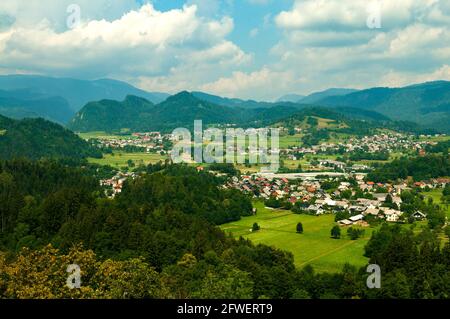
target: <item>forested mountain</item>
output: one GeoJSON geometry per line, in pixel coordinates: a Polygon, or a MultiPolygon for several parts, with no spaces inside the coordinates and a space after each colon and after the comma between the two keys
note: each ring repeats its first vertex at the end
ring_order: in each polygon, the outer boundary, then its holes
{"type": "Polygon", "coordinates": [[[288,94],[278,98],[277,102],[290,102],[295,103],[299,101],[300,101],[306,97],[304,95],[294,94],[288,94]]]}
{"type": "Polygon", "coordinates": [[[66,123],[73,115],[73,111],[66,100],[60,97],[54,96],[47,96],[35,93],[27,89],[22,90],[6,91],[0,89],[0,114],[16,119],[41,117],[60,123],[66,123]]]}
{"type": "Polygon", "coordinates": [[[204,125],[215,124],[225,124],[230,123],[244,126],[259,125],[296,113],[300,107],[295,105],[289,106],[275,104],[270,108],[251,109],[223,106],[199,99],[189,92],[180,92],[160,104],[154,105],[145,99],[129,96],[122,102],[107,100],[89,103],[81,110],[77,114],[68,124],[69,128],[75,131],[94,131],[99,130],[104,131],[119,130],[123,128],[128,128],[135,131],[147,130],[171,131],[178,127],[192,128],[194,121],[201,119],[204,125]]]}
{"type": "MultiPolygon", "coordinates": [[[[194,120],[201,119],[204,125],[215,124],[234,124],[244,127],[259,127],[269,125],[275,121],[280,120],[298,113],[301,114],[316,109],[310,106],[291,103],[273,103],[270,107],[252,108],[230,107],[203,100],[188,92],[181,92],[156,105],[144,99],[129,96],[122,102],[107,100],[89,103],[69,122],[69,128],[75,131],[112,131],[127,128],[134,131],[147,130],[171,131],[178,127],[192,128],[194,120]]],[[[379,121],[390,121],[386,117],[376,112],[365,110],[359,112],[356,108],[338,108],[334,111],[327,110],[328,114],[333,117],[344,114],[349,118],[379,121]]],[[[323,108],[320,109],[325,112],[323,108]]]]}
{"type": "Polygon", "coordinates": [[[33,159],[46,158],[64,158],[81,159],[89,156],[96,157],[101,157],[101,153],[95,148],[80,138],[72,132],[59,125],[40,118],[34,119],[13,120],[0,115],[0,159],[7,159],[21,157],[33,159]]]}
{"type": "Polygon", "coordinates": [[[145,98],[154,103],[159,103],[165,99],[170,95],[163,93],[152,93],[141,90],[127,83],[115,80],[107,79],[103,79],[91,81],[68,78],[59,78],[29,75],[6,75],[0,77],[0,90],[5,90],[9,91],[16,90],[26,90],[44,97],[53,97],[57,96],[66,100],[74,113],[81,109],[86,103],[103,99],[122,100],[128,95],[133,95],[145,98]]]}
{"type": "Polygon", "coordinates": [[[450,132],[450,111],[449,107],[450,95],[450,82],[442,81],[438,81],[414,85],[401,88],[374,88],[351,93],[344,96],[332,96],[321,99],[316,103],[325,106],[349,106],[363,109],[376,111],[396,120],[405,120],[415,122],[427,127],[446,132],[450,132]]]}
{"type": "Polygon", "coordinates": [[[119,130],[122,128],[134,128],[141,122],[153,122],[153,119],[149,116],[154,109],[154,104],[145,99],[134,96],[127,96],[124,101],[121,102],[112,100],[103,100],[96,102],[91,102],[84,106],[69,123],[68,127],[76,131],[119,130]]]}
{"type": "Polygon", "coordinates": [[[339,96],[343,96],[347,95],[351,93],[357,92],[358,91],[354,89],[336,88],[331,88],[323,91],[315,92],[307,96],[302,99],[296,101],[297,103],[308,104],[316,104],[321,105],[318,102],[325,98],[330,97],[339,96]]]}
{"type": "Polygon", "coordinates": [[[432,131],[428,130],[413,122],[401,121],[393,121],[379,113],[372,111],[358,109],[350,107],[329,108],[305,106],[304,108],[290,115],[268,123],[272,125],[284,127],[288,129],[294,129],[296,126],[304,129],[311,129],[316,132],[322,132],[326,134],[333,131],[341,133],[345,133],[353,135],[366,135],[375,134],[377,129],[387,128],[393,130],[414,133],[432,133],[432,131]],[[318,119],[322,119],[323,123],[320,125],[318,119]]]}

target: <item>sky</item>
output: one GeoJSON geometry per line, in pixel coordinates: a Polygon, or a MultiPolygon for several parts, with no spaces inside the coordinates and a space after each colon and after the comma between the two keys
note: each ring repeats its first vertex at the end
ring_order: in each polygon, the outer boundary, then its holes
{"type": "Polygon", "coordinates": [[[333,87],[361,89],[378,86],[396,87],[433,80],[450,80],[450,1],[445,0],[157,0],[1,0],[0,5],[0,74],[36,74],[87,79],[111,78],[128,82],[145,90],[172,93],[184,90],[206,92],[223,96],[260,100],[274,100],[285,94],[305,94],[333,87]]]}

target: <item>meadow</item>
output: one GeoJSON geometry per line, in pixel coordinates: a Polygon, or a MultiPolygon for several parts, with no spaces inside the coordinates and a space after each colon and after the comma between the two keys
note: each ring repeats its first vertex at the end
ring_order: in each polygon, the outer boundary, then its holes
{"type": "Polygon", "coordinates": [[[346,262],[356,266],[364,266],[368,260],[364,255],[364,247],[370,238],[373,228],[365,228],[365,236],[357,240],[351,240],[347,237],[345,228],[341,228],[342,235],[340,239],[331,239],[330,234],[331,229],[335,224],[333,215],[316,216],[295,214],[290,211],[267,209],[262,202],[255,202],[254,205],[257,210],[257,215],[243,218],[239,221],[229,223],[221,226],[222,230],[230,233],[235,237],[241,236],[250,240],[256,244],[265,244],[293,253],[295,265],[300,268],[309,264],[318,272],[339,272],[346,262]],[[303,234],[296,233],[296,226],[298,222],[302,223],[304,230],[303,234]],[[250,231],[255,222],[262,228],[256,232],[250,231]]]}
{"type": "Polygon", "coordinates": [[[108,165],[116,168],[120,168],[128,166],[128,161],[132,160],[135,165],[138,166],[142,164],[145,165],[152,164],[156,163],[160,161],[164,161],[167,157],[161,155],[157,153],[147,153],[141,152],[131,153],[119,152],[115,152],[112,154],[104,154],[103,158],[99,159],[95,158],[90,158],[87,160],[91,163],[102,165],[108,165]]]}
{"type": "Polygon", "coordinates": [[[445,205],[447,204],[442,203],[441,199],[443,194],[443,190],[441,189],[433,189],[428,192],[424,192],[422,193],[425,197],[426,198],[432,198],[434,203],[439,204],[442,208],[445,212],[446,210],[447,217],[450,221],[450,205],[445,205]]]}

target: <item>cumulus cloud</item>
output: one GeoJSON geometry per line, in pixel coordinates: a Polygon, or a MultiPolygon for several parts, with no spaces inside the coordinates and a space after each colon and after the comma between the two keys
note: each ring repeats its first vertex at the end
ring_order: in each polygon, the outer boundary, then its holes
{"type": "Polygon", "coordinates": [[[111,77],[127,81],[146,89],[174,93],[181,90],[201,90],[234,97],[261,99],[274,99],[288,92],[306,93],[330,87],[348,87],[363,88],[371,86],[404,85],[424,80],[449,78],[450,44],[450,1],[444,0],[295,0],[291,8],[281,12],[272,11],[273,0],[245,0],[246,15],[258,11],[263,24],[252,30],[240,20],[236,31],[232,16],[233,0],[186,0],[183,7],[167,11],[159,11],[151,4],[142,5],[140,0],[59,0],[1,0],[0,5],[0,73],[34,73],[85,78],[111,77]],[[78,27],[71,29],[66,26],[68,4],[77,3],[81,10],[81,21],[78,27]],[[368,17],[380,11],[381,29],[367,27],[368,17]],[[233,39],[240,41],[246,40],[245,47],[250,51],[246,52],[233,39]],[[248,37],[238,37],[243,31],[248,37]],[[271,52],[261,52],[269,46],[271,52]],[[261,5],[258,9],[248,4],[261,5]],[[264,46],[259,42],[264,35],[264,46]]]}
{"type": "Polygon", "coordinates": [[[448,1],[438,0],[371,1],[361,0],[296,0],[291,10],[280,12],[274,19],[283,36],[271,50],[271,54],[279,60],[271,68],[282,69],[291,68],[298,76],[303,78],[302,87],[293,87],[291,91],[307,92],[320,87],[339,86],[360,88],[372,86],[397,85],[411,84],[417,81],[444,78],[448,78],[447,66],[450,55],[450,5],[448,1]],[[366,23],[369,16],[375,9],[379,9],[381,21],[381,29],[369,29],[366,23]]]}
{"type": "Polygon", "coordinates": [[[263,67],[262,69],[252,72],[243,72],[239,71],[235,72],[229,77],[223,77],[213,82],[203,85],[200,89],[210,92],[221,95],[232,97],[238,97],[252,99],[255,97],[255,92],[259,92],[258,97],[264,100],[271,100],[280,92],[284,92],[289,89],[292,85],[296,85],[301,79],[297,78],[297,80],[290,71],[274,71],[267,67],[263,67]]]}
{"type": "Polygon", "coordinates": [[[109,21],[105,19],[84,21],[76,28],[59,32],[54,29],[52,23],[45,19],[32,29],[20,23],[0,33],[0,67],[13,69],[22,68],[40,73],[50,71],[52,74],[89,77],[119,76],[125,78],[152,76],[160,76],[172,72],[181,65],[185,67],[201,63],[205,65],[215,65],[226,64],[229,69],[233,64],[239,65],[252,58],[226,38],[233,29],[233,21],[229,16],[218,19],[209,19],[197,15],[197,7],[194,5],[164,12],[158,11],[149,3],[136,10],[132,10],[117,19],[109,21]]]}

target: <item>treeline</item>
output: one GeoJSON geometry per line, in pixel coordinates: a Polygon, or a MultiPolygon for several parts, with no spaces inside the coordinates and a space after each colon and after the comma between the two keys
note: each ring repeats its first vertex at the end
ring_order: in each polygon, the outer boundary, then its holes
{"type": "MultiPolygon", "coordinates": [[[[346,264],[339,273],[316,273],[311,266],[295,269],[291,255],[263,245],[255,246],[244,240],[235,241],[228,238],[209,238],[209,242],[223,243],[205,252],[187,252],[171,263],[161,269],[156,269],[151,261],[141,258],[106,259],[78,245],[65,252],[49,246],[36,250],[22,249],[15,259],[0,253],[0,298],[177,298],[181,299],[200,298],[208,299],[223,298],[247,299],[251,298],[304,299],[400,299],[435,298],[448,299],[450,288],[450,243],[442,246],[433,232],[424,231],[416,236],[410,229],[384,224],[379,231],[374,232],[365,249],[370,264],[379,266],[381,287],[369,289],[366,282],[373,282],[365,267],[359,268],[346,264]],[[69,289],[66,284],[69,275],[66,270],[69,264],[77,264],[80,268],[81,289],[69,289]]],[[[196,236],[192,241],[199,241],[196,236]]]]}
{"type": "Polygon", "coordinates": [[[404,157],[385,164],[378,167],[367,175],[367,180],[377,182],[383,182],[394,181],[398,179],[405,179],[409,176],[412,176],[417,181],[446,176],[450,176],[450,157],[447,155],[427,155],[429,156],[409,158],[404,157]]]}
{"type": "Polygon", "coordinates": [[[380,152],[372,153],[361,151],[356,151],[349,154],[348,159],[351,161],[372,160],[383,161],[385,161],[389,159],[389,153],[387,152],[380,152]]]}
{"type": "Polygon", "coordinates": [[[450,147],[450,139],[448,140],[439,142],[435,145],[427,145],[426,148],[425,148],[428,153],[443,153],[444,155],[448,155],[448,151],[450,147]]]}

